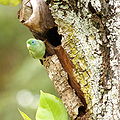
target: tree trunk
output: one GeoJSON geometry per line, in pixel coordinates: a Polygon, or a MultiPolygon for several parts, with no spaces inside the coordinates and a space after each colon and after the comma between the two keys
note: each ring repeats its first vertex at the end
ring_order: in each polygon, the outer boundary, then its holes
{"type": "Polygon", "coordinates": [[[119,20],[120,14],[120,0],[63,0],[47,0],[46,3],[42,0],[31,0],[26,3],[24,2],[27,0],[23,0],[22,7],[19,13],[19,18],[22,23],[28,27],[29,27],[35,37],[36,38],[45,41],[47,49],[45,59],[43,63],[46,68],[51,79],[62,100],[66,107],[69,114],[72,119],[83,120],[90,120],[88,119],[97,120],[120,120],[119,108],[120,102],[120,87],[119,83],[120,79],[120,32],[120,24],[119,20]],[[26,23],[27,19],[31,24],[26,23]],[[44,24],[40,24],[44,22],[44,24]]]}

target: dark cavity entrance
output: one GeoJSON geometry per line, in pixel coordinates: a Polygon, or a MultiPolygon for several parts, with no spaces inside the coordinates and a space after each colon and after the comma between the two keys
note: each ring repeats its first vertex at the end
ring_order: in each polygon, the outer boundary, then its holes
{"type": "Polygon", "coordinates": [[[86,108],[84,106],[80,106],[78,109],[78,113],[79,111],[78,116],[83,116],[86,112],[85,113],[86,108]]]}
{"type": "Polygon", "coordinates": [[[78,109],[78,114],[75,120],[76,120],[81,117],[85,115],[86,113],[86,108],[84,106],[80,106],[78,109]]]}
{"type": "Polygon", "coordinates": [[[57,27],[53,27],[53,28],[47,31],[46,36],[47,39],[50,44],[56,47],[60,45],[61,45],[61,43],[62,35],[59,35],[57,30],[59,29],[57,27]]]}

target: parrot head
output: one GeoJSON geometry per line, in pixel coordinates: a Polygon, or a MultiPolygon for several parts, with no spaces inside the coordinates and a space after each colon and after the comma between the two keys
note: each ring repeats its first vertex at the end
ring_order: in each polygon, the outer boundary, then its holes
{"type": "Polygon", "coordinates": [[[45,52],[45,45],[43,41],[35,39],[36,38],[29,38],[31,39],[27,40],[26,45],[27,43],[27,49],[28,49],[30,54],[35,58],[40,59],[44,56],[45,52]]]}
{"type": "Polygon", "coordinates": [[[35,50],[38,45],[39,45],[39,41],[33,38],[30,39],[26,41],[28,42],[26,42],[28,50],[30,50],[34,51],[34,48],[35,50]]]}

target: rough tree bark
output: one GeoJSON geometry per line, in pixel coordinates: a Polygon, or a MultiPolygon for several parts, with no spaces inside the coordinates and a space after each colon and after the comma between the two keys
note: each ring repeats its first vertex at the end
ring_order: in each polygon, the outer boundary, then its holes
{"type": "Polygon", "coordinates": [[[120,82],[120,18],[120,0],[53,0],[47,0],[46,3],[42,0],[22,0],[22,7],[19,13],[19,18],[22,23],[28,27],[36,38],[44,40],[47,48],[45,60],[43,63],[47,70],[50,78],[53,80],[54,85],[67,109],[69,114],[72,119],[83,120],[120,120],[120,82]],[[25,24],[28,19],[31,24],[25,24]],[[41,26],[44,26],[44,30],[41,26]],[[44,24],[42,24],[44,20],[44,24]]]}

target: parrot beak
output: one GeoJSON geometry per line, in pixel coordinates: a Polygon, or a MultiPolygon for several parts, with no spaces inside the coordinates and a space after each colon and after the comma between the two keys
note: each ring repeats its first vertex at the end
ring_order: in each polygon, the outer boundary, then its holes
{"type": "Polygon", "coordinates": [[[27,47],[29,50],[30,44],[27,43],[27,47]]]}

